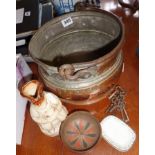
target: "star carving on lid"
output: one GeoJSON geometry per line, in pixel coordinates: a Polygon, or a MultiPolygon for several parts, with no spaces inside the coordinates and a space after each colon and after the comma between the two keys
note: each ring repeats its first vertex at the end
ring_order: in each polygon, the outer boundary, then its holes
{"type": "Polygon", "coordinates": [[[68,129],[66,131],[68,142],[69,145],[73,148],[77,150],[81,150],[89,148],[95,144],[97,139],[98,139],[98,137],[96,133],[95,126],[91,123],[87,121],[81,120],[74,120],[76,121],[72,122],[68,129]]]}

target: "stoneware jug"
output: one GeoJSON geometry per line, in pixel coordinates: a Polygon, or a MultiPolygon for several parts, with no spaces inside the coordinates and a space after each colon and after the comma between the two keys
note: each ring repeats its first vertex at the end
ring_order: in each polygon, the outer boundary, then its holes
{"type": "Polygon", "coordinates": [[[21,95],[25,97],[31,102],[30,109],[30,114],[33,120],[37,123],[41,130],[44,134],[52,137],[55,136],[59,135],[59,129],[62,121],[65,120],[66,117],[68,113],[67,109],[64,107],[58,97],[50,92],[47,92],[43,91],[43,84],[36,80],[32,80],[24,84],[21,89],[21,95]]]}

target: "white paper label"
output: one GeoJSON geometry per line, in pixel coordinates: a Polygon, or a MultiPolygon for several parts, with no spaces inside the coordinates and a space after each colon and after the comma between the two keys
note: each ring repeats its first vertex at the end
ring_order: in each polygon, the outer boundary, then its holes
{"type": "Polygon", "coordinates": [[[73,22],[73,21],[71,17],[69,17],[61,21],[62,25],[64,26],[62,27],[66,27],[74,23],[73,22]]]}
{"type": "Polygon", "coordinates": [[[24,8],[20,8],[22,9],[17,9],[16,12],[16,24],[19,24],[23,22],[24,12],[24,8]]]}

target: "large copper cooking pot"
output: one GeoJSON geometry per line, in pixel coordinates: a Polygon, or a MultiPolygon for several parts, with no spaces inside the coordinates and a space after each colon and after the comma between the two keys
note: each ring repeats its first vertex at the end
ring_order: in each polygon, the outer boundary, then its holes
{"type": "Polygon", "coordinates": [[[39,72],[42,79],[47,88],[48,88],[53,92],[60,97],[63,102],[82,105],[85,104],[91,104],[102,99],[111,86],[111,85],[116,83],[121,72],[123,62],[122,47],[124,39],[124,27],[122,23],[116,16],[109,12],[97,9],[100,11],[80,11],[66,14],[62,16],[56,18],[52,20],[40,28],[35,34],[32,38],[30,42],[29,47],[30,54],[39,67],[39,72]]]}

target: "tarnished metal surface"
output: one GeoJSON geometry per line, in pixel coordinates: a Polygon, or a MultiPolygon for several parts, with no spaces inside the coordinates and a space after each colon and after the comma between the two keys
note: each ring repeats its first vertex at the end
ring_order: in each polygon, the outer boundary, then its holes
{"type": "MultiPolygon", "coordinates": [[[[53,75],[49,77],[49,75],[40,68],[39,71],[44,80],[45,80],[50,83],[48,84],[49,88],[51,86],[52,88],[52,85],[59,88],[65,89],[76,90],[81,89],[79,90],[85,89],[100,82],[101,81],[103,82],[107,80],[111,77],[114,76],[115,73],[122,68],[122,53],[119,53],[119,54],[116,59],[112,66],[109,66],[105,71],[99,74],[98,75],[96,68],[91,68],[91,67],[87,69],[87,72],[90,72],[91,75],[87,78],[80,78],[77,80],[64,80],[64,79],[59,73],[51,74],[53,75]]],[[[76,76],[81,70],[78,72],[73,76],[72,77],[76,76]]]]}
{"type": "MultiPolygon", "coordinates": [[[[101,94],[106,89],[107,85],[103,86],[109,79],[114,79],[120,72],[122,67],[123,59],[121,50],[124,38],[124,29],[123,25],[119,20],[119,19],[112,14],[102,10],[98,12],[96,11],[81,11],[64,15],[56,18],[44,25],[33,37],[31,41],[29,46],[30,54],[35,61],[39,66],[39,71],[42,78],[46,86],[50,89],[60,97],[64,99],[74,100],[79,98],[82,99],[88,99],[95,95],[101,94]],[[73,22],[69,26],[63,27],[63,26],[61,21],[71,16],[73,22]]],[[[109,84],[113,84],[111,80],[109,84]]]]}

